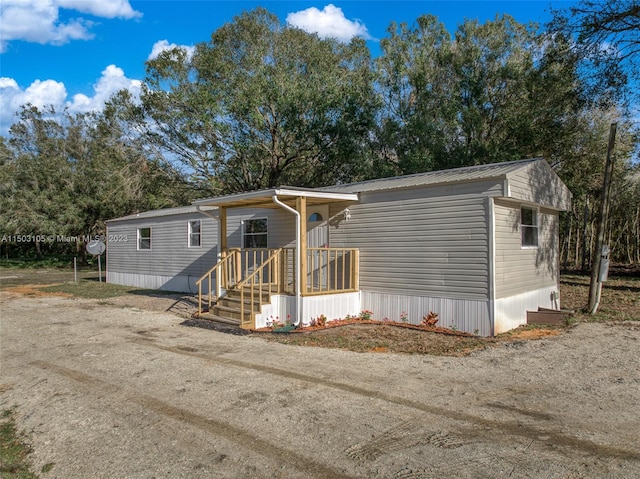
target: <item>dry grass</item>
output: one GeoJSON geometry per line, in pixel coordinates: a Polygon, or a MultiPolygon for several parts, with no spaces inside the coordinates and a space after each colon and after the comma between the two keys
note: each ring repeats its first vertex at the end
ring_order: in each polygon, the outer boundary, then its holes
{"type": "MultiPolygon", "coordinates": [[[[507,342],[542,339],[561,334],[567,329],[563,327],[527,325],[494,338],[482,338],[397,327],[388,325],[364,324],[354,324],[302,333],[283,334],[257,333],[265,339],[293,345],[335,348],[361,352],[424,354],[459,356],[507,342]]],[[[603,288],[601,305],[598,313],[592,317],[579,311],[587,302],[588,295],[589,277],[575,273],[561,275],[561,300],[563,308],[578,310],[572,321],[640,321],[640,268],[613,269],[610,279],[603,288]]],[[[129,299],[127,303],[145,309],[149,306],[145,302],[150,291],[135,291],[139,295],[131,294],[134,288],[98,283],[96,274],[85,274],[78,283],[69,283],[69,272],[50,271],[0,270],[0,275],[19,276],[0,282],[3,293],[36,296],[48,295],[77,296],[100,299],[124,295],[129,299]],[[68,282],[55,285],[61,280],[68,282]]]]}

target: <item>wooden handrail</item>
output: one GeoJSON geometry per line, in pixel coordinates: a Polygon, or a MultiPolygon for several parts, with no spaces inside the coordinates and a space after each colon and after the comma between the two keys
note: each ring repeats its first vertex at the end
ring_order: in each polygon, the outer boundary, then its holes
{"type": "Polygon", "coordinates": [[[256,283],[256,279],[258,279],[257,283],[258,287],[259,300],[262,301],[263,289],[265,285],[265,277],[264,272],[268,265],[269,268],[267,280],[268,289],[267,291],[270,296],[272,292],[273,281],[276,280],[276,292],[280,289],[279,281],[280,275],[280,263],[279,259],[283,250],[280,248],[276,250],[272,250],[267,259],[262,262],[250,275],[237,284],[237,288],[240,292],[240,320],[242,325],[245,321],[245,287],[249,287],[250,291],[250,300],[251,314],[253,315],[254,311],[256,283]]]}
{"type": "Polygon", "coordinates": [[[217,263],[200,278],[196,282],[198,289],[198,316],[202,315],[202,283],[206,278],[208,281],[208,308],[211,309],[212,297],[212,275],[215,271],[216,283],[216,298],[220,297],[220,292],[217,286],[221,286],[227,289],[238,276],[238,270],[232,261],[240,251],[232,248],[227,252],[224,251],[221,253],[222,259],[217,263]]]}

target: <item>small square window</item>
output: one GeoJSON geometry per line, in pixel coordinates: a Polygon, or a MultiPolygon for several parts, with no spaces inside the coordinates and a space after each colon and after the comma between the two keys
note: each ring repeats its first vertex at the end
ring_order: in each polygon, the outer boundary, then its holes
{"type": "Polygon", "coordinates": [[[138,250],[151,250],[151,229],[149,226],[144,228],[138,228],[137,237],[138,235],[138,250]]]}
{"type": "Polygon", "coordinates": [[[193,221],[189,221],[188,226],[188,247],[201,247],[201,220],[195,220],[193,221]]]}
{"type": "Polygon", "coordinates": [[[537,209],[529,207],[521,207],[521,243],[522,247],[538,247],[538,233],[539,229],[538,222],[538,213],[537,209]]]}

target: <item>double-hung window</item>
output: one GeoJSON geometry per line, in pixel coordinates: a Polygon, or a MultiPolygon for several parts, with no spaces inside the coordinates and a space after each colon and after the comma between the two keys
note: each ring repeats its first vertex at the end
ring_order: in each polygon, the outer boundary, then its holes
{"type": "Polygon", "coordinates": [[[193,248],[197,248],[201,246],[202,233],[201,228],[202,227],[201,220],[192,220],[194,221],[189,221],[188,226],[188,247],[193,248]]]}
{"type": "Polygon", "coordinates": [[[151,250],[151,227],[144,227],[142,228],[138,228],[137,233],[137,240],[138,250],[151,250]]]}
{"type": "Polygon", "coordinates": [[[263,218],[259,219],[252,219],[243,221],[243,248],[267,248],[268,242],[268,236],[267,232],[268,228],[268,223],[267,218],[263,218]]]}
{"type": "Polygon", "coordinates": [[[535,208],[523,206],[521,208],[521,219],[520,223],[521,235],[521,244],[523,248],[531,248],[538,247],[539,226],[538,221],[538,210],[535,208]]]}

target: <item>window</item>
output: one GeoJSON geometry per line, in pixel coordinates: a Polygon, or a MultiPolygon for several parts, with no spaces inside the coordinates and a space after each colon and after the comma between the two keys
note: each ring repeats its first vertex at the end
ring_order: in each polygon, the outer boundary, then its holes
{"type": "Polygon", "coordinates": [[[267,248],[267,219],[265,218],[259,219],[245,220],[243,223],[244,228],[243,235],[243,248],[267,248]]]}
{"type": "Polygon", "coordinates": [[[529,207],[521,207],[521,243],[522,247],[538,247],[538,213],[537,209],[529,207]]]}
{"type": "Polygon", "coordinates": [[[201,220],[195,220],[193,221],[189,221],[188,226],[188,247],[201,247],[201,220]]]}
{"type": "Polygon", "coordinates": [[[308,220],[308,222],[319,222],[323,221],[323,218],[321,214],[316,212],[316,213],[311,214],[308,220]]]}
{"type": "Polygon", "coordinates": [[[138,242],[138,250],[151,250],[151,229],[149,226],[144,228],[138,228],[137,232],[138,242]]]}

